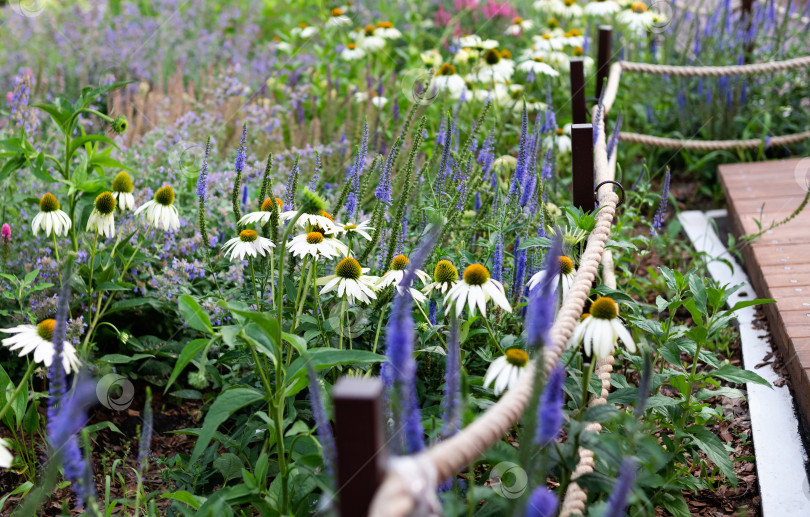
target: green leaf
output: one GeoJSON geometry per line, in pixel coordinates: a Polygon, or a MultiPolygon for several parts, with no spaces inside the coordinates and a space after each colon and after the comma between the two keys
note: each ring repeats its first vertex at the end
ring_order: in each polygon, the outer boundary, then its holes
{"type": "Polygon", "coordinates": [[[187,491],[179,491],[177,492],[163,494],[161,498],[174,500],[182,502],[189,505],[197,511],[203,503],[207,500],[205,497],[193,495],[187,491]]]}
{"type": "Polygon", "coordinates": [[[709,460],[713,462],[733,485],[736,486],[737,480],[734,470],[733,465],[728,453],[719,437],[701,425],[694,425],[684,430],[690,434],[698,447],[705,453],[709,460]]]}
{"type": "Polygon", "coordinates": [[[308,350],[306,356],[299,357],[291,364],[287,371],[287,375],[285,396],[291,396],[297,393],[307,385],[306,372],[308,362],[316,370],[323,370],[337,365],[356,364],[371,364],[385,361],[385,356],[368,351],[358,350],[340,350],[332,348],[323,347],[308,350]]]}
{"type": "Polygon", "coordinates": [[[209,340],[205,339],[196,339],[186,344],[176,362],[169,380],[164,389],[164,394],[167,393],[170,387],[182,371],[195,356],[205,348],[209,340]]]}
{"type": "Polygon", "coordinates": [[[102,134],[93,134],[89,135],[86,135],[76,138],[71,141],[70,149],[68,154],[71,155],[75,153],[78,149],[86,143],[95,141],[99,142],[103,142],[108,144],[118,149],[117,144],[107,136],[102,134]]]}
{"type": "Polygon", "coordinates": [[[743,308],[758,305],[770,303],[776,303],[776,300],[772,299],[764,299],[756,298],[758,299],[750,300],[740,301],[735,304],[730,310],[730,312],[734,312],[743,308]]]}
{"type": "Polygon", "coordinates": [[[202,332],[213,334],[213,327],[208,316],[203,310],[195,298],[187,294],[179,296],[178,307],[186,322],[190,327],[202,332]]]}
{"type": "Polygon", "coordinates": [[[226,482],[233,478],[240,477],[241,475],[243,464],[240,458],[236,454],[230,453],[220,454],[214,461],[213,465],[222,475],[226,482]]]}
{"type": "Polygon", "coordinates": [[[656,498],[657,503],[664,507],[673,517],[692,517],[692,515],[682,493],[675,493],[674,491],[661,494],[660,497],[656,498]]]}
{"type": "Polygon", "coordinates": [[[766,380],[757,374],[751,371],[741,369],[731,364],[725,364],[715,370],[710,372],[711,376],[720,378],[730,382],[741,384],[749,382],[760,384],[764,386],[771,387],[771,384],[766,380]]]}
{"type": "Polygon", "coordinates": [[[211,406],[204,420],[203,425],[192,453],[189,463],[192,464],[198,460],[200,456],[208,446],[216,430],[228,417],[241,408],[263,399],[263,395],[254,389],[246,388],[232,388],[220,394],[211,406]]]}
{"type": "Polygon", "coordinates": [[[103,429],[108,429],[119,434],[124,434],[116,425],[111,422],[107,421],[103,421],[88,426],[83,429],[89,433],[94,433],[99,431],[103,429]]]}
{"type": "Polygon", "coordinates": [[[702,278],[695,274],[691,274],[689,277],[689,285],[692,296],[695,301],[697,309],[702,313],[706,313],[707,301],[706,287],[702,278]]]}
{"type": "Polygon", "coordinates": [[[136,286],[133,284],[123,282],[119,284],[114,282],[106,281],[96,286],[96,291],[130,291],[136,286]]]}

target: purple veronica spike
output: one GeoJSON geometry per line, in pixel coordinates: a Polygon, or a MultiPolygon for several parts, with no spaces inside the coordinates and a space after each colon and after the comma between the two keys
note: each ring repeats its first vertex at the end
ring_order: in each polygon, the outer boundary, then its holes
{"type": "Polygon", "coordinates": [[[496,237],[495,247],[493,255],[493,265],[492,278],[500,282],[503,280],[503,262],[504,244],[502,235],[498,234],[496,237]]]}
{"type": "Polygon", "coordinates": [[[537,433],[534,441],[536,445],[544,446],[557,439],[561,430],[564,421],[563,410],[564,394],[563,389],[565,377],[565,368],[561,366],[557,366],[550,374],[543,391],[537,411],[537,433]]]}
{"type": "Polygon", "coordinates": [[[661,230],[667,214],[671,174],[669,169],[667,169],[665,175],[660,203],[655,215],[654,215],[651,233],[653,235],[657,235],[661,230]]]}
{"type": "Polygon", "coordinates": [[[246,158],[246,143],[247,139],[246,126],[246,122],[243,126],[243,128],[240,140],[240,144],[235,161],[235,169],[237,173],[241,173],[244,169],[246,158]]]}
{"type": "Polygon", "coordinates": [[[147,460],[149,455],[153,433],[153,412],[151,404],[151,393],[147,398],[147,399],[143,414],[143,419],[141,431],[141,435],[139,445],[138,461],[139,465],[139,471],[142,472],[145,470],[147,460]]]}
{"type": "Polygon", "coordinates": [[[515,238],[514,249],[514,257],[515,267],[513,279],[512,296],[513,298],[518,299],[522,291],[525,276],[527,249],[519,250],[520,242],[520,238],[519,236],[515,238]]]}
{"type": "Polygon", "coordinates": [[[205,200],[207,192],[208,166],[211,145],[209,139],[206,144],[202,165],[198,177],[196,195],[205,200]]]}
{"type": "Polygon", "coordinates": [[[320,153],[316,151],[315,154],[315,167],[309,183],[307,187],[311,192],[317,192],[317,186],[320,174],[322,170],[322,162],[320,157],[320,153]]]}
{"type": "Polygon", "coordinates": [[[538,283],[530,293],[526,319],[527,343],[530,348],[538,348],[550,342],[549,332],[551,328],[555,314],[557,301],[557,286],[556,279],[560,270],[559,258],[562,254],[561,238],[558,234],[553,240],[551,249],[547,252],[543,267],[546,272],[542,281],[538,283]]]}
{"type": "Polygon", "coordinates": [[[610,159],[617,145],[623,119],[622,115],[619,115],[616,121],[612,132],[609,138],[606,151],[608,159],[610,159]]]}
{"type": "Polygon", "coordinates": [[[556,496],[544,486],[538,486],[531,494],[525,508],[524,517],[555,517],[558,505],[558,500],[556,496]]]}
{"type": "Polygon", "coordinates": [[[604,517],[624,517],[626,514],[628,496],[632,490],[636,475],[636,464],[634,460],[630,459],[625,459],[622,463],[617,480],[612,493],[607,503],[607,509],[604,514],[604,517]]]}
{"type": "Polygon", "coordinates": [[[337,458],[334,438],[328,417],[324,406],[321,386],[316,373],[312,367],[308,367],[309,388],[310,400],[314,419],[317,427],[316,431],[324,452],[324,465],[329,478],[334,479],[335,466],[337,458]]]}

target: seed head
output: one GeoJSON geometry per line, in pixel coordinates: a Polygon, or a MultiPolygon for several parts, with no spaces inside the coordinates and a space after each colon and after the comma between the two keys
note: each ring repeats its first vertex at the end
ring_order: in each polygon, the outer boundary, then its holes
{"type": "Polygon", "coordinates": [[[116,209],[117,203],[114,197],[111,192],[107,191],[100,194],[96,197],[94,204],[94,208],[100,213],[104,215],[109,215],[116,209]]]}
{"type": "Polygon", "coordinates": [[[60,204],[53,194],[49,193],[45,193],[42,197],[39,203],[40,209],[43,212],[50,212],[55,211],[60,209],[60,204]]]}

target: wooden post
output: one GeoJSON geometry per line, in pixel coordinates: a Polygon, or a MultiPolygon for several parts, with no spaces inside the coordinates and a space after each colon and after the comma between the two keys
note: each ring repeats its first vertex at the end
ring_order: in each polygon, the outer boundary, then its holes
{"type": "Polygon", "coordinates": [[[607,25],[599,26],[599,36],[596,83],[595,95],[597,102],[601,95],[604,81],[608,75],[611,62],[612,44],[612,26],[607,25]]]}
{"type": "Polygon", "coordinates": [[[574,205],[587,212],[594,211],[594,160],[593,151],[594,147],[593,138],[593,123],[572,124],[571,128],[572,150],[572,162],[573,178],[572,185],[574,205]]]}
{"type": "Polygon", "coordinates": [[[335,437],[337,452],[337,492],[339,512],[342,517],[366,516],[376,491],[383,480],[387,455],[384,439],[382,398],[383,394],[383,383],[377,378],[357,378],[343,377],[337,382],[332,391],[335,419],[335,437]]]}
{"type": "Polygon", "coordinates": [[[585,92],[584,69],[584,63],[583,58],[573,58],[569,59],[570,73],[571,100],[573,121],[574,124],[582,124],[587,122],[585,92]]]}
{"type": "MultiPolygon", "coordinates": [[[[753,23],[753,4],[754,0],[742,0],[742,19],[746,25],[745,31],[749,31],[753,23]]],[[[751,53],[753,52],[754,42],[753,40],[744,45],[744,64],[749,64],[751,61],[751,53]]]]}

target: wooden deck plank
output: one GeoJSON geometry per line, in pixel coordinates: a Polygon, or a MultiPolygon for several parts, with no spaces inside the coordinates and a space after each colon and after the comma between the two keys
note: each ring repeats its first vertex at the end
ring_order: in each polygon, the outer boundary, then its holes
{"type": "MultiPolygon", "coordinates": [[[[806,421],[810,422],[810,208],[787,223],[766,232],[759,239],[741,247],[747,270],[758,295],[775,299],[776,303],[762,306],[769,323],[774,342],[784,358],[801,411],[806,421]]],[[[758,233],[757,219],[764,227],[787,218],[802,202],[806,192],[796,177],[797,167],[802,158],[763,162],[720,165],[717,171],[726,196],[730,222],[737,235],[758,233]]]]}

